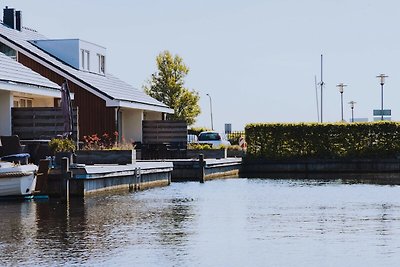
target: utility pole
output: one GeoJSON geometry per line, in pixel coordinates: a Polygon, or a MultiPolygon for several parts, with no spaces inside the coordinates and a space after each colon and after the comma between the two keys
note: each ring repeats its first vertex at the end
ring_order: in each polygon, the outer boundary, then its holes
{"type": "Polygon", "coordinates": [[[384,74],[381,74],[375,77],[380,78],[381,92],[381,119],[383,122],[383,115],[384,117],[383,110],[384,110],[383,107],[383,89],[385,81],[385,78],[389,77],[388,76],[384,74]]]}
{"type": "Polygon", "coordinates": [[[212,105],[212,101],[211,97],[208,93],[206,94],[209,98],[210,104],[210,109],[211,123],[211,129],[214,130],[213,127],[213,118],[212,105]]]}
{"type": "Polygon", "coordinates": [[[341,122],[345,121],[344,120],[343,111],[343,95],[344,87],[348,86],[342,83],[338,84],[337,86],[339,89],[339,91],[341,95],[341,122]]]}
{"type": "Polygon", "coordinates": [[[351,122],[354,122],[354,107],[356,103],[355,101],[351,101],[347,104],[350,104],[351,112],[351,122]]]}
{"type": "Polygon", "coordinates": [[[323,56],[321,53],[321,79],[320,83],[321,97],[320,95],[321,99],[321,110],[320,114],[321,120],[321,124],[323,121],[323,88],[324,84],[323,79],[323,56]]]}

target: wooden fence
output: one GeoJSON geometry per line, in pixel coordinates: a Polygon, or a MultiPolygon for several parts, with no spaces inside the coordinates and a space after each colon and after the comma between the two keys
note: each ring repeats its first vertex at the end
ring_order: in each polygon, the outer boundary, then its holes
{"type": "Polygon", "coordinates": [[[187,125],[185,121],[159,120],[146,120],[142,122],[143,135],[142,154],[142,159],[151,159],[174,158],[186,158],[187,140],[187,125]]]}
{"type": "MultiPolygon", "coordinates": [[[[12,108],[12,134],[18,135],[22,139],[27,140],[50,139],[64,133],[64,117],[61,108],[45,107],[36,107],[34,108],[12,108]]],[[[78,123],[79,113],[77,108],[73,108],[73,139],[76,140],[79,138],[79,130],[78,123]]]]}

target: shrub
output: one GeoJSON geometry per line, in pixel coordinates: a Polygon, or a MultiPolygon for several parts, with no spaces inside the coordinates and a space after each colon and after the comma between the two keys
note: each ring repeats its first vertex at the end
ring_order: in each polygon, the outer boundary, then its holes
{"type": "Polygon", "coordinates": [[[84,140],[83,149],[86,150],[127,150],[134,149],[135,146],[134,146],[132,142],[130,143],[126,142],[124,138],[122,138],[122,142],[117,142],[118,138],[118,132],[114,132],[113,135],[106,133],[99,137],[97,134],[95,134],[88,136],[84,136],[84,140]]]}
{"type": "Polygon", "coordinates": [[[230,150],[238,150],[239,151],[244,150],[238,145],[230,145],[232,146],[228,146],[227,149],[230,150]]]}
{"type": "Polygon", "coordinates": [[[187,149],[192,150],[208,150],[213,149],[212,146],[213,145],[208,144],[192,143],[188,144],[188,145],[187,149]]]}
{"type": "Polygon", "coordinates": [[[70,139],[64,138],[66,139],[60,138],[53,138],[49,143],[49,147],[53,154],[59,152],[73,152],[76,150],[76,146],[74,141],[70,139]]]}
{"type": "Polygon", "coordinates": [[[339,123],[326,123],[322,124],[312,123],[264,124],[250,124],[246,126],[247,157],[283,160],[281,159],[322,159],[355,158],[395,158],[400,151],[400,123],[392,122],[378,122],[376,123],[353,123],[349,124],[339,123]]]}

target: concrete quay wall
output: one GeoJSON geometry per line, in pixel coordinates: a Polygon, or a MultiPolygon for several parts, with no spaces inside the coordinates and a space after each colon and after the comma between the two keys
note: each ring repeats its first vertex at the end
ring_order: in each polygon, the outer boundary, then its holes
{"type": "Polygon", "coordinates": [[[191,159],[193,160],[172,160],[174,166],[172,174],[172,182],[198,181],[202,178],[205,180],[210,180],[212,179],[230,176],[237,176],[239,173],[242,166],[242,158],[226,158],[222,159],[204,159],[204,168],[199,164],[199,160],[191,159]],[[204,177],[200,176],[204,175],[204,177]]]}
{"type": "Polygon", "coordinates": [[[243,163],[242,174],[261,173],[386,173],[390,172],[395,173],[400,172],[400,159],[362,159],[340,160],[284,160],[280,161],[276,160],[245,159],[243,163]]]}
{"type": "Polygon", "coordinates": [[[50,172],[47,189],[42,193],[57,197],[74,196],[80,196],[82,197],[95,194],[114,191],[127,192],[132,191],[136,191],[155,187],[166,186],[170,184],[173,165],[169,162],[159,162],[157,163],[145,162],[127,165],[96,165],[76,166],[71,168],[71,177],[67,181],[62,179],[63,175],[58,171],[54,172],[50,172]],[[68,190],[63,184],[68,182],[68,190]]]}

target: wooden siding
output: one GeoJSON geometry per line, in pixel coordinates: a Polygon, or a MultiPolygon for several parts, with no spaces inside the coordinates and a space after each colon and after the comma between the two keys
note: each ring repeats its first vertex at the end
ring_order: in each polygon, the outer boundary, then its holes
{"type": "MultiPolygon", "coordinates": [[[[36,108],[12,108],[12,134],[17,135],[22,139],[29,140],[46,139],[50,139],[64,133],[64,117],[61,108],[52,108],[46,107],[40,108],[34,107],[36,108]]],[[[73,119],[74,123],[73,132],[73,139],[76,140],[76,136],[79,135],[79,130],[77,126],[78,118],[78,112],[77,108],[74,108],[73,113],[73,119]]]]}
{"type": "MultiPolygon", "coordinates": [[[[79,108],[79,122],[80,138],[82,138],[86,135],[91,135],[96,133],[100,135],[104,133],[112,133],[116,131],[115,118],[115,108],[106,107],[105,101],[77,85],[68,80],[68,84],[71,90],[75,95],[72,105],[79,108]]],[[[22,64],[52,81],[60,85],[65,81],[65,78],[26,56],[20,52],[18,55],[18,61],[22,64]]]]}

